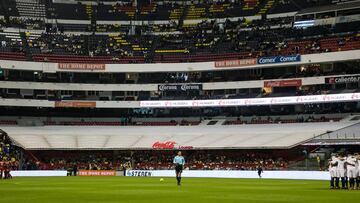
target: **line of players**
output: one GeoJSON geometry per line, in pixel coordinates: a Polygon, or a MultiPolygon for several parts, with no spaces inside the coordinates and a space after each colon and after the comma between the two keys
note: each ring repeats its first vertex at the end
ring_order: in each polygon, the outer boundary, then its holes
{"type": "Polygon", "coordinates": [[[332,157],[329,161],[329,170],[331,178],[330,184],[330,188],[333,189],[340,189],[340,180],[341,182],[341,189],[360,189],[359,185],[360,183],[360,155],[356,154],[348,154],[347,156],[339,155],[332,156],[332,157]]]}
{"type": "Polygon", "coordinates": [[[11,179],[12,177],[10,172],[12,167],[12,162],[10,161],[6,161],[2,160],[4,161],[0,161],[0,179],[11,179]]]}

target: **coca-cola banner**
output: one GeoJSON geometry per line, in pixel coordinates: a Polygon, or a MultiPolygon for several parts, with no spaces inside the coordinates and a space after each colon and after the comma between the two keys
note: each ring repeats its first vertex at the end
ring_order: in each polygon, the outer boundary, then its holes
{"type": "Polygon", "coordinates": [[[264,81],[264,87],[289,87],[293,86],[294,87],[298,87],[302,85],[302,80],[300,79],[296,79],[292,80],[284,80],[268,81],[264,81]]]}
{"type": "Polygon", "coordinates": [[[330,84],[336,84],[351,83],[355,83],[360,82],[360,75],[354,75],[350,76],[334,77],[325,78],[325,83],[330,84]]]}
{"type": "Polygon", "coordinates": [[[198,91],[202,90],[202,84],[161,84],[163,85],[158,85],[158,90],[161,91],[189,91],[193,90],[198,91]]]}
{"type": "Polygon", "coordinates": [[[170,141],[162,142],[159,141],[155,142],[152,146],[153,149],[159,149],[163,150],[165,149],[169,150],[174,149],[180,149],[184,150],[193,149],[193,147],[191,146],[180,146],[174,141],[170,141]]]}

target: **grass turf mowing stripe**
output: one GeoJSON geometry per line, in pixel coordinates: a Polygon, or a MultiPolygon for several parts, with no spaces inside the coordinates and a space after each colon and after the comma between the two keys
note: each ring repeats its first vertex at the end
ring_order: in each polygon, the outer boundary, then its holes
{"type": "Polygon", "coordinates": [[[160,183],[159,178],[141,177],[16,177],[11,180],[0,180],[0,202],[13,203],[58,203],[62,202],[91,203],[106,202],[137,203],[155,203],[170,202],[205,203],[219,202],[223,203],[232,202],[244,202],[248,203],[265,202],[314,202],[318,203],[339,201],[344,202],[357,202],[360,197],[360,191],[334,190],[328,190],[329,181],[288,180],[248,179],[227,179],[193,178],[183,178],[183,186],[177,186],[175,178],[164,178],[164,181],[160,183]]]}

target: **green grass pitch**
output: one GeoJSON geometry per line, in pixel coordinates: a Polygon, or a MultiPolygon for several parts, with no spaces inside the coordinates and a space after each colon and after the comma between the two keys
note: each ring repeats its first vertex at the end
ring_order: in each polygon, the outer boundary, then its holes
{"type": "Polygon", "coordinates": [[[174,203],[178,202],[185,203],[216,203],[239,202],[249,203],[266,202],[278,203],[281,202],[287,203],[310,202],[318,203],[343,202],[360,202],[360,191],[334,190],[328,190],[328,181],[281,180],[251,179],[227,179],[183,178],[183,186],[177,186],[175,178],[167,178],[161,183],[160,178],[138,177],[17,177],[11,180],[0,180],[0,202],[13,203],[104,203],[120,202],[118,203],[174,203]]]}

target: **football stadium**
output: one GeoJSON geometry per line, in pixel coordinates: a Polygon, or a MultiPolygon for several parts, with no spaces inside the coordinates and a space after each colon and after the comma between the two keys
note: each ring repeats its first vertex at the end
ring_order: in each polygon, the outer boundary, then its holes
{"type": "Polygon", "coordinates": [[[292,203],[357,202],[360,198],[360,0],[0,0],[0,203],[61,203],[65,202],[94,203],[143,203],[182,202],[214,203],[243,202],[248,203],[277,202],[292,203]]]}

